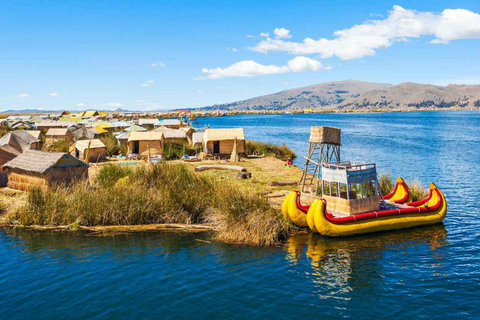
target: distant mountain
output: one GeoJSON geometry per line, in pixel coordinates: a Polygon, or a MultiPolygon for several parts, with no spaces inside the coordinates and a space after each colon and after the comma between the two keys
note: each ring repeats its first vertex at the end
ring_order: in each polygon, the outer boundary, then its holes
{"type": "Polygon", "coordinates": [[[322,107],[339,104],[349,98],[356,98],[367,92],[374,90],[383,90],[392,86],[389,84],[364,82],[351,80],[346,81],[332,82],[318,84],[300,88],[291,89],[268,95],[258,97],[242,101],[200,108],[204,110],[290,110],[322,107]]]}
{"type": "Polygon", "coordinates": [[[323,83],[305,87],[287,90],[246,100],[201,108],[203,110],[237,110],[241,111],[254,110],[299,110],[304,109],[337,110],[362,110],[385,109],[409,109],[432,108],[469,108],[480,107],[480,85],[458,85],[438,86],[426,84],[406,83],[395,85],[348,80],[336,82],[323,83]]]}

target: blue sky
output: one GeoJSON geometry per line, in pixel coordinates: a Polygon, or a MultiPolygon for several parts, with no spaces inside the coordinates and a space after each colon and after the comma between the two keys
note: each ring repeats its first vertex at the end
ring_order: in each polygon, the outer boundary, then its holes
{"type": "Polygon", "coordinates": [[[32,108],[55,109],[113,109],[119,107],[134,110],[166,109],[203,106],[236,101],[283,90],[323,82],[350,79],[397,84],[406,81],[445,85],[449,83],[480,84],[480,1],[343,1],[339,3],[332,1],[62,1],[0,1],[0,110],[32,108]]]}

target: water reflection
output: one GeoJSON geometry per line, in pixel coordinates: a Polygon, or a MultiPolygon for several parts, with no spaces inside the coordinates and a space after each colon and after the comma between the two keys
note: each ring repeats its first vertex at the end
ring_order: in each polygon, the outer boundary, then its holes
{"type": "MultiPolygon", "coordinates": [[[[425,256],[425,249],[414,267],[427,268],[433,267],[432,275],[440,275],[437,271],[449,256],[438,252],[438,249],[448,245],[447,234],[444,224],[427,227],[345,238],[326,238],[312,232],[301,232],[291,237],[285,245],[286,259],[293,267],[306,264],[310,265],[310,271],[306,272],[306,276],[321,289],[317,292],[320,298],[342,298],[342,293],[346,293],[359,288],[373,292],[382,284],[384,278],[393,271],[389,269],[389,257],[401,252],[400,256],[405,255],[409,250],[414,251],[417,247],[426,245],[428,249],[425,256]],[[435,262],[425,262],[431,259],[435,262]]],[[[401,260],[397,256],[395,268],[401,270],[396,272],[407,271],[401,260]]]]}

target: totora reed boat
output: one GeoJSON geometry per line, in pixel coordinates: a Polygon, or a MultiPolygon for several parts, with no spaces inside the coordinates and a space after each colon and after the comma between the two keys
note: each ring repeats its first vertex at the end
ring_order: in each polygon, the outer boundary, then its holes
{"type": "Polygon", "coordinates": [[[385,196],[381,195],[376,178],[375,164],[343,162],[331,164],[322,164],[322,197],[314,200],[310,206],[305,206],[300,203],[301,193],[297,191],[289,193],[282,204],[282,213],[298,226],[303,227],[308,227],[313,231],[325,236],[336,237],[413,227],[441,223],[445,218],[447,211],[447,204],[444,195],[435,184],[431,182],[429,195],[423,200],[412,202],[411,194],[407,185],[402,178],[398,178],[392,192],[385,196]]]}

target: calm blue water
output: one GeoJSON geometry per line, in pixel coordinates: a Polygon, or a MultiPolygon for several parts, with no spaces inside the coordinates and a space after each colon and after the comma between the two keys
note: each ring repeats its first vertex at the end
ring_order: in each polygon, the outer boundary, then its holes
{"type": "Polygon", "coordinates": [[[209,124],[213,127],[244,127],[246,138],[287,144],[301,155],[306,153],[310,125],[328,125],[342,128],[342,159],[375,161],[380,170],[408,178],[416,177],[426,184],[433,180],[446,193],[450,211],[443,225],[340,239],[328,239],[308,233],[298,234],[280,247],[261,248],[200,241],[209,239],[208,235],[153,233],[106,237],[94,237],[77,234],[0,229],[0,319],[53,318],[291,318],[372,318],[383,317],[415,319],[450,318],[480,318],[480,213],[476,203],[480,198],[478,171],[480,164],[480,114],[476,112],[422,112],[412,113],[239,116],[200,119],[201,125],[209,124]]]}

